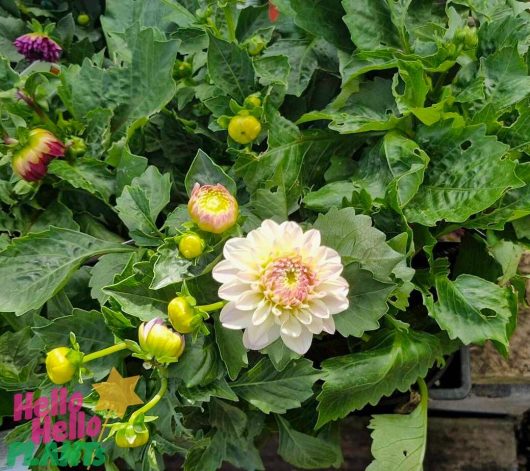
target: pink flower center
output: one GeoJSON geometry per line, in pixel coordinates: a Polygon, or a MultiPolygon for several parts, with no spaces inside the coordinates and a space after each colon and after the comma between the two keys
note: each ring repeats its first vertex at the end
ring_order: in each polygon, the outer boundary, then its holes
{"type": "Polygon", "coordinates": [[[316,282],[316,275],[311,268],[304,264],[299,254],[275,259],[266,266],[261,278],[265,296],[273,303],[288,308],[292,308],[299,307],[307,298],[316,282]]]}

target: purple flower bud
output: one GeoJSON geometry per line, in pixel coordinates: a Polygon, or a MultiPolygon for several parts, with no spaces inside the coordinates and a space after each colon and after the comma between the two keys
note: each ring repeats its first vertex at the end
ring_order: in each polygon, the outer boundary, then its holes
{"type": "Polygon", "coordinates": [[[40,32],[33,32],[18,37],[13,43],[19,53],[25,56],[26,59],[32,62],[35,61],[58,62],[62,51],[62,49],[55,41],[45,34],[40,32]]]}

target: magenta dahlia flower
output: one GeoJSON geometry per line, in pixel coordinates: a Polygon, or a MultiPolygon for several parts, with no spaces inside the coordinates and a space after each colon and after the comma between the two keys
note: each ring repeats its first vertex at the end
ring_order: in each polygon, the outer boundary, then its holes
{"type": "Polygon", "coordinates": [[[62,51],[62,48],[52,39],[47,34],[40,32],[33,32],[18,37],[13,43],[19,53],[25,56],[26,59],[33,62],[39,60],[49,62],[58,62],[62,51]]]}
{"type": "Polygon", "coordinates": [[[36,181],[41,179],[46,175],[49,162],[54,159],[59,157],[63,157],[65,152],[65,147],[63,143],[49,131],[43,129],[35,128],[29,132],[27,144],[15,154],[12,165],[14,172],[27,181],[36,181]]]}

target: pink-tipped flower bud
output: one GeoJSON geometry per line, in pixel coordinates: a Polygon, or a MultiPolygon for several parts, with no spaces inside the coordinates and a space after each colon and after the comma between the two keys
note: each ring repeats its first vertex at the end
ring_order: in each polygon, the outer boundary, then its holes
{"type": "Polygon", "coordinates": [[[41,179],[47,174],[47,167],[50,161],[56,158],[64,156],[65,148],[64,144],[50,132],[44,129],[36,128],[30,131],[26,145],[15,154],[12,164],[14,172],[27,181],[36,181],[41,179]]]}
{"type": "Polygon", "coordinates": [[[174,361],[182,355],[185,345],[185,340],[183,336],[175,332],[167,327],[161,318],[155,318],[146,323],[142,323],[139,328],[138,334],[140,346],[144,352],[161,363],[165,363],[174,361]]]}
{"type": "Polygon", "coordinates": [[[58,62],[63,49],[52,39],[46,34],[42,32],[33,32],[17,37],[13,43],[19,53],[23,55],[29,61],[35,61],[58,62]]]}
{"type": "Polygon", "coordinates": [[[192,219],[200,229],[209,232],[219,234],[224,232],[236,224],[238,217],[239,211],[237,202],[233,195],[221,184],[213,185],[200,185],[196,183],[193,189],[188,205],[188,210],[192,219]]]}

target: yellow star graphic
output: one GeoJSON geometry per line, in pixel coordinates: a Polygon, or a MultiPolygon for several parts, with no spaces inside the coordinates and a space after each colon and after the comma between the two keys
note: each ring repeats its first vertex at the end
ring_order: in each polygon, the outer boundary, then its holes
{"type": "Polygon", "coordinates": [[[124,378],[120,374],[114,367],[109,376],[105,382],[98,383],[93,385],[94,389],[99,393],[99,399],[94,410],[108,410],[114,412],[119,418],[123,418],[128,406],[143,404],[141,398],[137,396],[134,390],[140,377],[138,376],[124,378]]]}

